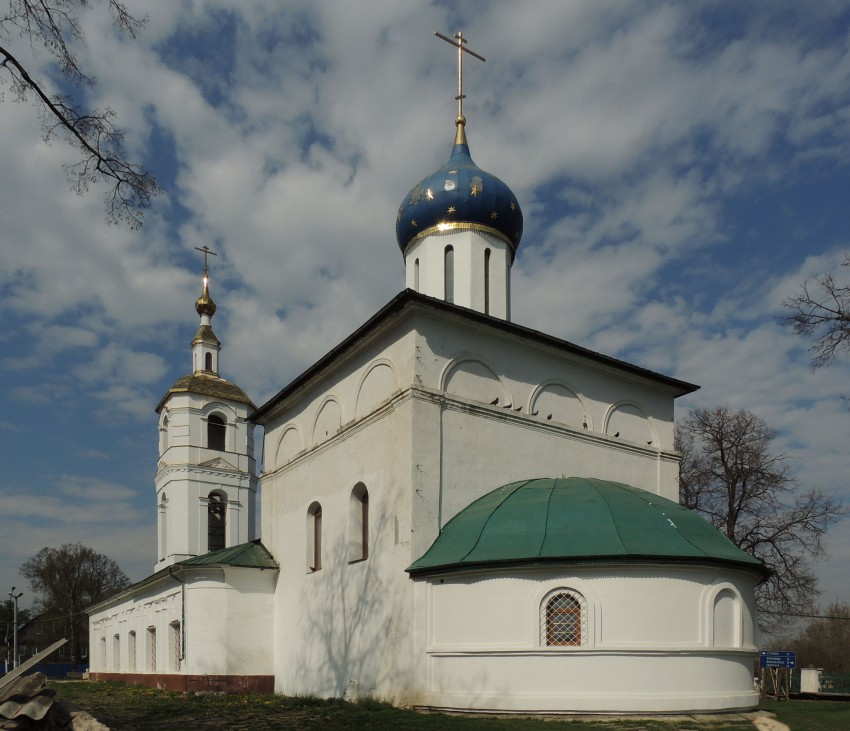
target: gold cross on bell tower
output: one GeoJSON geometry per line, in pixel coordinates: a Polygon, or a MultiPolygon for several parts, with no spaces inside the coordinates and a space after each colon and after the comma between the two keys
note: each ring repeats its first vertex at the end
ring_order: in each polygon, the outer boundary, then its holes
{"type": "Polygon", "coordinates": [[[456,123],[459,127],[458,133],[460,137],[461,129],[466,121],[463,115],[463,100],[465,96],[463,93],[463,54],[467,53],[483,62],[487,61],[484,57],[476,53],[465,47],[467,39],[463,37],[462,32],[458,32],[454,34],[453,38],[449,38],[435,30],[435,35],[458,49],[458,92],[456,99],[458,102],[458,115],[456,123]]]}
{"type": "Polygon", "coordinates": [[[208,276],[208,255],[217,256],[217,253],[213,251],[206,245],[202,247],[193,247],[198,251],[204,253],[204,268],[203,273],[205,281],[208,276]]]}

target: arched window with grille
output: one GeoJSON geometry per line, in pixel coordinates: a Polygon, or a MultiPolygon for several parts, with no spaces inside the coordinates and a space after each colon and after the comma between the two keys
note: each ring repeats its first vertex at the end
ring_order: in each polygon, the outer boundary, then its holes
{"type": "Polygon", "coordinates": [[[208,417],[207,424],[207,445],[209,449],[221,451],[225,451],[226,422],[221,416],[213,414],[208,417]]]}
{"type": "Polygon", "coordinates": [[[587,646],[588,633],[587,620],[587,609],[584,597],[572,590],[559,590],[547,596],[541,606],[540,626],[541,630],[541,644],[547,646],[587,646]]]}
{"type": "Polygon", "coordinates": [[[226,522],[226,498],[218,492],[211,492],[208,497],[207,511],[208,515],[208,552],[216,551],[225,548],[226,522]]]}

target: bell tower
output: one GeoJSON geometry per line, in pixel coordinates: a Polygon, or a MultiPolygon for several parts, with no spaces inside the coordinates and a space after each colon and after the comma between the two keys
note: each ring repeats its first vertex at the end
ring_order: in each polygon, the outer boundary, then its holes
{"type": "Polygon", "coordinates": [[[256,407],[238,386],[219,376],[219,355],[221,345],[210,324],[217,307],[209,292],[208,256],[216,254],[204,245],[204,271],[202,293],[194,305],[201,322],[191,345],[193,369],[191,373],[178,379],[161,400],[156,410],[159,415],[159,457],[155,479],[158,531],[156,571],[181,560],[248,542],[255,539],[257,478],[254,451],[253,426],[246,420],[256,407]]]}

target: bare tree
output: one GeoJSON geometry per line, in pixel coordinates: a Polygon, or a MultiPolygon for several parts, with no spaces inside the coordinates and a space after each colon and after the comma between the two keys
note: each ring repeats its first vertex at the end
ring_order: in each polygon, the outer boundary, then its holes
{"type": "Polygon", "coordinates": [[[843,517],[847,512],[837,499],[815,488],[800,489],[783,455],[772,453],[770,445],[777,433],[760,418],[745,410],[732,412],[728,407],[692,410],[676,427],[676,445],[683,455],[680,480],[680,502],[702,513],[737,546],[763,561],[773,574],[757,589],[756,598],[762,615],[761,626],[767,630],[775,628],[779,617],[784,613],[810,607],[817,594],[816,579],[812,572],[812,561],[823,554],[822,539],[829,526],[843,517]]]}
{"type": "Polygon", "coordinates": [[[83,656],[82,648],[87,647],[87,617],[84,612],[86,608],[115,594],[129,585],[129,579],[114,560],[80,543],[62,545],[59,549],[46,547],[28,559],[20,568],[20,574],[29,580],[31,588],[37,597],[36,608],[39,613],[48,613],[57,619],[56,623],[67,636],[73,656],[78,660],[83,656]]]}
{"type": "MultiPolygon", "coordinates": [[[[810,348],[813,354],[812,361],[813,369],[829,365],[839,352],[850,350],[850,287],[841,285],[835,279],[832,274],[827,273],[815,278],[811,284],[809,280],[804,282],[799,293],[784,300],[783,305],[790,312],[783,321],[785,325],[791,327],[795,333],[814,340],[810,348]]],[[[850,267],[850,255],[846,255],[841,266],[850,267]]]]}
{"type": "Polygon", "coordinates": [[[850,602],[832,602],[825,610],[815,609],[816,615],[796,639],[791,642],[791,646],[798,654],[798,665],[802,667],[815,666],[834,673],[850,673],[850,602]]]}
{"type": "MultiPolygon", "coordinates": [[[[124,220],[132,229],[141,226],[144,213],[160,190],[153,176],[140,166],[127,160],[123,146],[124,134],[114,123],[115,113],[110,109],[88,109],[77,103],[68,94],[49,94],[43,82],[35,80],[17,56],[6,46],[17,38],[23,39],[35,50],[44,49],[54,57],[67,87],[91,87],[96,81],[81,70],[72,46],[85,40],[76,12],[87,7],[90,0],[10,0],[7,13],[0,17],[0,83],[9,83],[17,101],[33,101],[38,109],[45,142],[58,135],[80,152],[80,162],[64,166],[72,190],[79,194],[86,192],[90,183],[103,182],[111,186],[105,194],[107,220],[112,223],[124,220]]],[[[133,38],[144,22],[133,17],[119,0],[106,0],[118,30],[133,38]]]]}

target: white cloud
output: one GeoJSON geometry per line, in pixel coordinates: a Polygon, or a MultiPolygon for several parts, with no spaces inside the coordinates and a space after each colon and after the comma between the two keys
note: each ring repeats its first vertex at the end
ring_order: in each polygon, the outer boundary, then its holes
{"type": "MultiPolygon", "coordinates": [[[[461,28],[488,62],[466,61],[465,110],[472,153],[478,163],[511,184],[526,214],[526,235],[513,271],[514,320],[703,385],[680,406],[727,403],[751,409],[777,426],[804,482],[844,490],[845,363],[810,374],[805,342],[778,326],[779,303],[805,279],[837,267],[847,241],[840,196],[847,184],[850,50],[835,21],[842,7],[745,6],[736,10],[734,31],[722,22],[731,9],[649,2],[492,3],[485,13],[423,1],[362,3],[350,14],[327,2],[190,2],[146,5],[150,22],[135,41],[116,38],[104,7],[82,13],[88,44],[80,58],[99,78],[90,98],[117,110],[131,154],[151,165],[167,187],[139,233],[104,225],[99,189],[81,198],[68,192],[60,165],[75,158],[63,144],[43,145],[31,107],[3,103],[5,144],[0,150],[2,231],[0,250],[0,342],[8,438],[28,447],[37,436],[62,459],[106,466],[124,464],[153,433],[153,406],[175,378],[188,370],[201,262],[193,247],[207,244],[219,253],[211,262],[216,332],[223,341],[222,370],[260,402],[347,335],[403,286],[402,259],[394,238],[394,213],[406,189],[447,159],[453,135],[455,52],[430,34],[461,28]],[[117,427],[127,423],[152,426],[134,440],[117,427]],[[781,214],[796,227],[793,233],[776,224],[781,214]]],[[[142,495],[133,475],[75,475],[78,465],[53,470],[130,522],[135,548],[122,541],[108,514],[94,507],[91,524],[71,521],[54,532],[65,541],[89,534],[130,562],[155,545],[150,501],[110,492],[113,483],[142,495]]],[[[23,497],[44,494],[44,511],[57,516],[68,498],[41,476],[27,489],[9,493],[33,523],[17,518],[7,528],[11,564],[54,541],[23,497]]],[[[850,559],[849,528],[835,532],[836,561],[850,559]]],[[[42,54],[32,68],[43,75],[49,59],[42,54]]]]}

